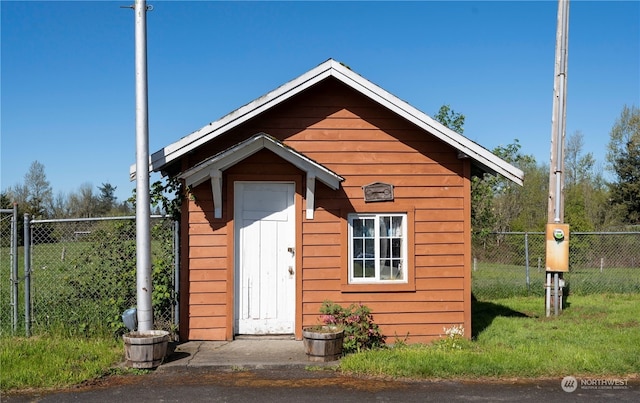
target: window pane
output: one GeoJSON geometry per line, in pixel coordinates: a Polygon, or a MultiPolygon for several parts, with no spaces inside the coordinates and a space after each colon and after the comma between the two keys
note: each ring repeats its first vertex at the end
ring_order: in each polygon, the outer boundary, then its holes
{"type": "Polygon", "coordinates": [[[398,258],[402,257],[401,253],[402,239],[400,238],[395,238],[389,241],[391,241],[391,257],[398,258]]]}
{"type": "Polygon", "coordinates": [[[403,217],[399,216],[395,216],[393,217],[392,218],[392,230],[391,232],[393,237],[402,237],[402,227],[403,217]]]}
{"type": "Polygon", "coordinates": [[[365,273],[364,277],[369,278],[375,278],[375,260],[371,259],[367,259],[369,260],[365,260],[365,273]]]}
{"type": "Polygon", "coordinates": [[[361,239],[354,239],[353,242],[353,257],[356,258],[362,258],[364,257],[363,252],[363,240],[361,239]]]}
{"type": "Polygon", "coordinates": [[[356,237],[362,237],[363,235],[363,224],[361,219],[354,218],[352,222],[353,230],[353,236],[356,237]]]}
{"type": "Polygon", "coordinates": [[[380,235],[381,237],[385,237],[389,235],[391,227],[390,222],[391,217],[385,216],[387,217],[380,217],[380,229],[379,227],[380,235]]]}
{"type": "Polygon", "coordinates": [[[365,247],[365,253],[364,257],[367,258],[371,258],[371,259],[375,258],[375,240],[373,239],[364,239],[365,247]]]}
{"type": "Polygon", "coordinates": [[[380,260],[380,279],[383,280],[387,280],[391,279],[392,275],[392,273],[391,260],[385,260],[380,260]]]}
{"type": "Polygon", "coordinates": [[[363,232],[363,236],[373,238],[375,234],[374,227],[374,219],[363,219],[364,225],[363,232]]]}
{"type": "Polygon", "coordinates": [[[363,260],[354,260],[353,265],[353,277],[356,278],[362,278],[363,276],[363,260]]]}
{"type": "Polygon", "coordinates": [[[402,264],[400,260],[394,260],[393,262],[392,279],[397,280],[403,280],[403,277],[402,264]]]}
{"type": "Polygon", "coordinates": [[[380,240],[380,258],[386,258],[391,257],[390,252],[391,254],[391,239],[385,238],[381,239],[380,240]]]}

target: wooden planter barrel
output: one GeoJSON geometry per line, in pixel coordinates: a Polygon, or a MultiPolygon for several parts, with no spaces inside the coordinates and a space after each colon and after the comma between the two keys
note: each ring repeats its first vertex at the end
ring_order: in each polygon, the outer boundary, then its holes
{"type": "Polygon", "coordinates": [[[343,330],[331,330],[327,328],[325,329],[303,329],[303,338],[305,350],[308,357],[309,361],[322,362],[333,361],[338,359],[342,356],[342,351],[344,332],[343,330]]]}
{"type": "Polygon", "coordinates": [[[149,369],[154,368],[160,365],[164,359],[166,354],[169,338],[169,332],[160,330],[152,330],[148,331],[134,331],[124,334],[123,338],[125,349],[125,354],[126,364],[128,367],[149,369]]]}

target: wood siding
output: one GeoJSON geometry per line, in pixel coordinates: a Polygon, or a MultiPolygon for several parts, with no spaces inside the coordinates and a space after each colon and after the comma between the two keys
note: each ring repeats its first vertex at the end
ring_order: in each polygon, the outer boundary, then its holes
{"type": "Polygon", "coordinates": [[[182,162],[183,169],[207,158],[259,132],[270,134],[346,179],[338,190],[332,190],[317,181],[315,196],[315,214],[313,220],[304,219],[303,173],[265,149],[224,172],[223,219],[214,219],[210,184],[206,182],[191,190],[191,198],[182,206],[188,234],[183,244],[182,270],[188,272],[187,284],[181,289],[187,305],[182,305],[182,319],[187,315],[186,326],[181,321],[181,334],[188,339],[232,339],[233,299],[233,246],[232,199],[229,195],[229,182],[240,176],[245,180],[268,180],[279,175],[293,175],[298,178],[296,210],[300,221],[297,237],[298,261],[296,337],[301,337],[301,327],[318,323],[320,303],[328,299],[342,304],[363,303],[372,309],[375,321],[389,338],[409,336],[408,342],[427,342],[443,334],[443,328],[462,323],[470,335],[470,165],[468,160],[459,159],[456,151],[415,126],[336,81],[329,79],[253,119],[197,150],[182,162]],[[409,214],[409,283],[359,286],[348,284],[347,214],[353,212],[396,212],[409,214]],[[364,203],[362,186],[374,182],[393,183],[395,199],[391,202],[364,203]]]}

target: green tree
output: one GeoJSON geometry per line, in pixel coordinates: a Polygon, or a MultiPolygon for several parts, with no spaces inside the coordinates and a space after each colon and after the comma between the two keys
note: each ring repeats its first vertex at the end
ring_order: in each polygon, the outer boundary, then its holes
{"type": "Polygon", "coordinates": [[[0,208],[5,209],[9,209],[13,207],[13,204],[10,197],[9,193],[5,191],[4,191],[0,193],[0,208]]]}
{"type": "Polygon", "coordinates": [[[457,113],[447,104],[441,106],[438,112],[435,114],[434,119],[449,128],[457,132],[457,133],[462,134],[464,129],[465,116],[459,113],[457,113]]]}
{"type": "Polygon", "coordinates": [[[542,172],[542,168],[538,166],[533,156],[521,153],[521,146],[518,139],[514,139],[514,142],[505,146],[499,146],[493,149],[493,153],[502,159],[519,168],[524,172],[526,179],[524,186],[517,185],[503,177],[495,177],[491,180],[495,201],[496,226],[495,230],[499,232],[510,231],[527,231],[540,230],[540,221],[544,222],[546,201],[548,185],[548,176],[542,172]],[[543,180],[546,176],[547,181],[543,180]]]}
{"type": "Polygon", "coordinates": [[[71,214],[69,199],[68,195],[62,192],[58,192],[53,199],[52,206],[52,218],[73,218],[71,214]]]}
{"type": "Polygon", "coordinates": [[[52,202],[52,189],[49,182],[46,177],[44,165],[37,161],[33,161],[24,178],[24,184],[15,186],[11,192],[14,200],[23,207],[24,212],[29,213],[34,219],[47,218],[50,214],[52,202]]]}
{"type": "Polygon", "coordinates": [[[584,136],[579,130],[567,138],[565,149],[565,186],[564,193],[565,205],[564,210],[566,222],[571,225],[572,231],[584,231],[605,230],[615,225],[616,209],[610,208],[608,201],[609,193],[601,171],[596,170],[596,163],[592,153],[583,154],[584,136]]]}
{"type": "Polygon", "coordinates": [[[111,184],[107,182],[98,187],[100,193],[98,197],[98,214],[102,216],[106,215],[110,212],[117,207],[117,198],[115,194],[117,187],[112,186],[111,184]]]}
{"type": "Polygon", "coordinates": [[[534,160],[530,159],[527,163],[523,162],[517,164],[523,171],[526,179],[523,187],[513,184],[509,184],[508,189],[501,196],[498,203],[502,208],[498,209],[502,218],[500,222],[505,231],[517,231],[521,232],[540,231],[544,230],[547,219],[547,214],[546,209],[547,205],[548,183],[548,166],[541,164],[537,164],[534,160]]]}
{"type": "Polygon", "coordinates": [[[588,214],[586,206],[589,195],[587,191],[592,189],[591,180],[591,174],[595,161],[592,153],[583,154],[584,138],[582,132],[576,131],[567,138],[564,151],[564,168],[565,172],[564,203],[564,218],[566,223],[570,224],[573,231],[592,231],[595,227],[588,214]]]}
{"type": "Polygon", "coordinates": [[[592,153],[583,154],[584,140],[584,134],[580,131],[576,131],[572,135],[568,136],[565,147],[564,159],[565,165],[565,187],[573,187],[585,181],[589,181],[593,179],[593,171],[595,164],[595,159],[592,153]]]}
{"type": "Polygon", "coordinates": [[[612,205],[621,208],[626,224],[636,225],[640,224],[640,109],[634,106],[629,107],[625,106],[610,132],[610,140],[608,146],[607,159],[615,177],[614,181],[610,184],[612,205]]]}
{"type": "MultiPolygon", "coordinates": [[[[150,201],[151,207],[155,209],[154,214],[159,214],[168,216],[177,221],[180,221],[181,210],[181,206],[184,195],[182,183],[176,176],[171,178],[164,178],[155,182],[150,185],[150,201]]],[[[131,197],[128,200],[135,210],[136,200],[136,190],[134,187],[131,197]]]]}
{"type": "Polygon", "coordinates": [[[98,206],[98,199],[93,191],[93,186],[89,183],[83,183],[80,187],[77,193],[72,193],[69,197],[68,201],[70,214],[74,217],[89,218],[97,216],[98,206]]]}
{"type": "MultiPolygon", "coordinates": [[[[0,247],[8,247],[11,242],[11,219],[3,214],[0,223],[0,234],[2,235],[0,238],[0,247]]],[[[13,209],[13,204],[10,199],[8,193],[4,192],[0,192],[0,208],[5,209],[13,209]]]]}
{"type": "MultiPolygon", "coordinates": [[[[493,192],[490,184],[491,176],[482,174],[471,177],[471,221],[474,237],[481,237],[492,231],[495,223],[495,216],[493,212],[493,192]]],[[[448,105],[442,105],[439,110],[434,116],[437,121],[460,134],[464,131],[465,116],[456,112],[448,105]]]]}

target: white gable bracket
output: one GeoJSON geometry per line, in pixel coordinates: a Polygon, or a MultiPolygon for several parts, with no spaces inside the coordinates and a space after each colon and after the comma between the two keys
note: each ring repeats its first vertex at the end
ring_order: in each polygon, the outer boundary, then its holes
{"type": "Polygon", "coordinates": [[[210,173],[211,183],[213,196],[214,208],[214,218],[222,218],[222,172],[218,169],[212,169],[210,173]]]}
{"type": "Polygon", "coordinates": [[[314,217],[315,191],[315,181],[316,179],[315,172],[307,171],[306,186],[306,218],[311,221],[314,217]]]}

